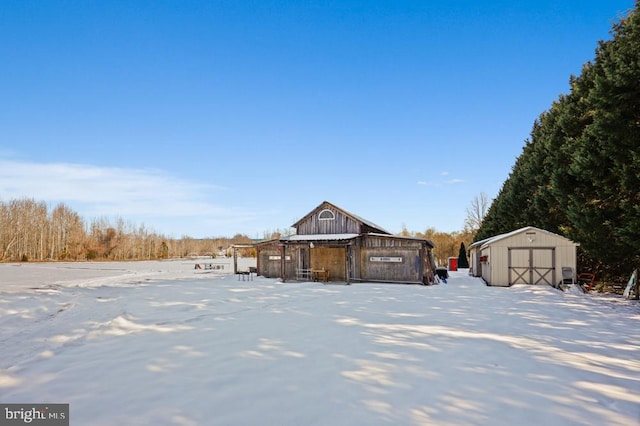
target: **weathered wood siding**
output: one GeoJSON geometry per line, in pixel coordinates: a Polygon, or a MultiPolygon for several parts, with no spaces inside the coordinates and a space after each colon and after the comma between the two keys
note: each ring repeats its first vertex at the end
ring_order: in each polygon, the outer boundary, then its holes
{"type": "Polygon", "coordinates": [[[419,250],[409,248],[403,249],[397,248],[392,251],[384,248],[363,248],[361,254],[360,263],[361,275],[363,280],[401,282],[418,282],[422,281],[421,271],[423,262],[419,250]],[[372,261],[377,258],[386,258],[401,259],[401,262],[396,262],[372,261]]]}
{"type": "Polygon", "coordinates": [[[318,218],[320,212],[321,212],[325,209],[318,209],[314,212],[297,226],[297,234],[300,235],[325,234],[361,233],[361,227],[360,223],[345,215],[336,209],[328,208],[333,214],[334,218],[329,220],[325,219],[322,220],[318,218]]]}
{"type": "Polygon", "coordinates": [[[298,254],[300,253],[300,248],[305,248],[307,245],[299,245],[287,245],[285,252],[285,263],[284,261],[285,269],[285,279],[296,279],[296,271],[300,262],[298,258],[298,254]]]}
{"type": "Polygon", "coordinates": [[[362,276],[361,261],[360,263],[361,253],[361,247],[357,244],[348,247],[348,271],[349,276],[352,280],[354,278],[358,279],[362,276]]]}
{"type": "Polygon", "coordinates": [[[422,241],[416,240],[411,240],[407,239],[373,236],[369,235],[360,239],[360,243],[362,247],[371,247],[394,248],[411,248],[420,249],[423,245],[422,241]]]}
{"type": "Polygon", "coordinates": [[[304,263],[304,268],[329,270],[331,281],[372,281],[418,283],[432,283],[433,277],[430,251],[432,244],[426,240],[392,236],[388,232],[369,222],[337,207],[328,202],[324,202],[294,224],[297,236],[319,235],[321,237],[286,238],[279,241],[286,247],[286,254],[293,258],[286,263],[285,279],[295,279],[297,269],[304,263]],[[328,234],[355,234],[359,236],[332,236],[328,234]]]}
{"type": "MultiPolygon", "coordinates": [[[[281,277],[282,269],[282,247],[278,244],[266,244],[257,246],[257,274],[269,278],[277,278],[281,277]]],[[[285,279],[295,279],[296,275],[296,269],[299,263],[298,257],[300,252],[300,247],[303,251],[308,247],[305,245],[289,245],[284,251],[285,279]]]]}
{"type": "Polygon", "coordinates": [[[281,257],[280,250],[276,247],[271,247],[267,248],[258,250],[258,274],[267,278],[276,278],[280,277],[281,263],[281,257]]]}
{"type": "Polygon", "coordinates": [[[362,280],[400,282],[422,282],[425,271],[425,258],[428,254],[422,241],[418,241],[385,237],[367,236],[359,240],[358,256],[359,262],[351,268],[355,278],[362,280]]]}

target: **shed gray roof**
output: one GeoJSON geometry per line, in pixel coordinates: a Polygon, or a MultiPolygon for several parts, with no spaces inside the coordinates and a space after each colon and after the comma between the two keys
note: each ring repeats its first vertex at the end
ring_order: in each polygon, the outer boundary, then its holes
{"type": "MultiPolygon", "coordinates": [[[[483,248],[493,243],[519,234],[525,232],[532,231],[544,233],[562,238],[568,240],[567,238],[561,235],[553,233],[549,231],[532,226],[528,226],[506,233],[500,234],[474,243],[469,246],[469,250],[470,249],[477,247],[483,248]]],[[[577,245],[577,243],[573,243],[577,245]]]]}
{"type": "Polygon", "coordinates": [[[495,237],[490,237],[473,243],[469,246],[469,250],[470,249],[481,246],[486,242],[490,240],[495,237]]]}

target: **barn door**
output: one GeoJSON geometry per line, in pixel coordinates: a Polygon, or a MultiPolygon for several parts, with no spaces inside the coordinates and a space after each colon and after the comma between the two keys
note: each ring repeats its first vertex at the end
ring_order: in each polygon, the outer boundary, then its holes
{"type": "Polygon", "coordinates": [[[341,281],[346,280],[346,247],[317,247],[311,249],[310,259],[311,269],[324,269],[330,271],[330,280],[341,281]]]}
{"type": "Polygon", "coordinates": [[[298,250],[297,263],[297,268],[300,270],[305,270],[309,269],[309,259],[308,250],[305,248],[299,248],[298,250]]]}
{"type": "Polygon", "coordinates": [[[509,285],[518,284],[543,284],[554,285],[555,275],[555,248],[508,248],[509,285]]]}

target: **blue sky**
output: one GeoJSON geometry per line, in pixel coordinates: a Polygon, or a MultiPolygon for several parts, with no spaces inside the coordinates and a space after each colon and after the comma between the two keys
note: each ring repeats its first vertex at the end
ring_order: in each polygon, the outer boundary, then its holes
{"type": "Polygon", "coordinates": [[[64,202],[89,222],[95,218],[121,218],[173,237],[231,236],[239,232],[257,239],[273,229],[286,228],[326,199],[391,231],[461,230],[471,200],[481,192],[496,196],[529,135],[533,122],[562,93],[568,93],[570,74],[578,75],[585,62],[593,59],[598,40],[608,39],[612,23],[633,6],[633,0],[494,1],[53,1],[3,0],[0,15],[0,200],[28,197],[54,204],[64,202]]]}

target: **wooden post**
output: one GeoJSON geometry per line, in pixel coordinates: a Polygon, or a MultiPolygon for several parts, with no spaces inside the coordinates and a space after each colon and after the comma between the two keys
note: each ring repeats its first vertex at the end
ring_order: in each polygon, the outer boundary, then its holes
{"type": "Polygon", "coordinates": [[[285,262],[286,256],[286,246],[281,244],[280,249],[281,257],[280,255],[281,271],[281,279],[283,283],[286,281],[286,260],[285,262]]]}
{"type": "Polygon", "coordinates": [[[260,246],[256,245],[256,276],[260,275],[261,267],[260,254],[260,250],[259,252],[258,247],[260,246]]]}
{"type": "Polygon", "coordinates": [[[426,273],[425,268],[425,254],[426,248],[424,244],[421,244],[420,248],[418,250],[419,264],[418,277],[420,281],[424,284],[426,280],[425,277],[426,273]]]}
{"type": "Polygon", "coordinates": [[[237,269],[237,247],[234,246],[233,249],[234,267],[234,274],[237,274],[238,270],[237,269]]]}
{"type": "Polygon", "coordinates": [[[351,249],[351,245],[347,245],[346,247],[345,254],[346,254],[345,258],[345,265],[346,269],[345,270],[345,275],[346,285],[350,285],[350,279],[349,272],[351,264],[351,256],[352,258],[351,249]]]}

